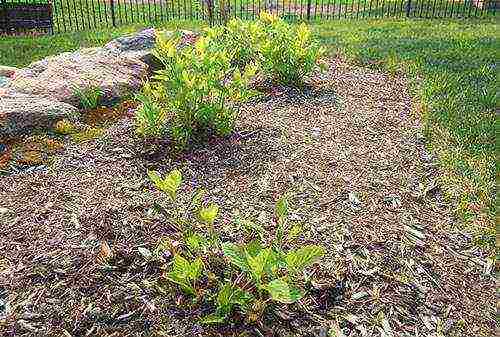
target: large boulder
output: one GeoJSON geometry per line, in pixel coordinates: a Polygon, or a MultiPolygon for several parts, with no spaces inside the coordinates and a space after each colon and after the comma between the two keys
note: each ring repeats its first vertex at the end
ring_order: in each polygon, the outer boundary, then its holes
{"type": "Polygon", "coordinates": [[[11,92],[5,92],[0,94],[0,139],[4,137],[17,137],[29,134],[36,130],[44,130],[51,129],[57,121],[64,119],[72,120],[76,120],[78,113],[78,109],[69,104],[57,101],[52,99],[34,95],[22,94],[11,92]]]}
{"type": "Polygon", "coordinates": [[[111,102],[140,89],[148,74],[148,66],[143,62],[135,58],[124,57],[110,52],[103,48],[90,48],[72,52],[63,53],[43,59],[15,72],[7,86],[7,90],[30,95],[36,95],[74,105],[78,105],[80,101],[77,91],[83,92],[96,87],[100,88],[103,94],[103,104],[111,102]]]}

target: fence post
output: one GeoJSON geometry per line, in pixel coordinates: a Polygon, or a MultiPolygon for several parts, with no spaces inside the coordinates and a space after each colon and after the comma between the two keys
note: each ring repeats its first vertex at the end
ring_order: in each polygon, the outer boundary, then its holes
{"type": "Polygon", "coordinates": [[[307,3],[307,18],[308,22],[310,20],[311,12],[311,4],[312,0],[308,0],[307,3]]]}
{"type": "Polygon", "coordinates": [[[212,28],[213,24],[213,20],[214,18],[213,16],[214,4],[214,0],[204,0],[204,2],[206,6],[208,14],[209,24],[212,28]]]}
{"type": "Polygon", "coordinates": [[[114,0],[110,0],[111,13],[112,25],[114,27],[116,27],[116,23],[115,6],[115,2],[114,0]]]}
{"type": "Polygon", "coordinates": [[[411,0],[407,0],[406,11],[406,17],[410,17],[411,9],[411,0]]]}

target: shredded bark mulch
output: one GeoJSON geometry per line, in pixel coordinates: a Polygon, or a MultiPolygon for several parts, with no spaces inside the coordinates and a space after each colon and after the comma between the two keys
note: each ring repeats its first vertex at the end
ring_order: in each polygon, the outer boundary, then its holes
{"type": "Polygon", "coordinates": [[[166,145],[144,143],[135,136],[133,122],[126,118],[106,130],[101,138],[76,144],[70,142],[47,170],[15,173],[0,179],[0,336],[343,336],[489,336],[494,335],[496,310],[494,264],[483,251],[473,245],[470,236],[451,230],[454,219],[435,182],[438,171],[430,154],[426,152],[417,116],[413,116],[411,99],[404,78],[396,78],[334,60],[328,72],[314,77],[306,89],[272,87],[263,97],[243,107],[234,135],[224,139],[210,139],[181,155],[170,153],[166,145]],[[142,247],[153,249],[159,238],[172,234],[161,215],[154,212],[154,204],[166,202],[147,180],[146,170],[170,171],[176,167],[183,172],[185,194],[203,186],[223,210],[218,229],[228,238],[242,235],[234,218],[252,218],[272,231],[273,204],[279,196],[288,193],[291,199],[292,219],[304,226],[303,242],[325,245],[327,252],[318,271],[329,291],[309,297],[297,305],[273,308],[263,326],[227,325],[221,328],[201,326],[171,293],[164,293],[156,284],[161,272],[157,266],[147,263],[137,249],[142,247]],[[104,268],[98,256],[103,242],[108,243],[114,254],[113,264],[104,268]]]}

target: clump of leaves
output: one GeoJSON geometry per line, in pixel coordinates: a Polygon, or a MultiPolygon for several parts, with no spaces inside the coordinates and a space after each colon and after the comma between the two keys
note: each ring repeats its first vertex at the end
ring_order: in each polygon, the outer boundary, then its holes
{"type": "Polygon", "coordinates": [[[180,204],[178,194],[183,181],[180,171],[174,170],[162,178],[157,172],[148,172],[149,178],[157,189],[165,193],[172,204],[168,222],[181,232],[182,241],[174,246],[163,241],[159,244],[160,250],[170,250],[174,256],[166,270],[165,278],[178,286],[186,295],[193,296],[196,301],[208,301],[215,307],[215,311],[201,319],[201,323],[210,324],[223,323],[237,311],[245,315],[247,323],[256,323],[260,321],[266,308],[274,302],[289,304],[299,301],[304,295],[307,279],[304,270],[320,259],[326,253],[323,247],[315,245],[308,245],[290,248],[300,234],[300,227],[289,224],[288,217],[288,202],[286,197],[282,197],[275,205],[275,233],[271,235],[264,235],[262,227],[257,238],[248,238],[243,242],[236,243],[222,240],[217,230],[217,218],[219,214],[219,207],[215,204],[207,204],[203,202],[204,190],[196,191],[187,205],[180,204]]]}
{"type": "Polygon", "coordinates": [[[138,133],[144,137],[160,137],[165,132],[165,112],[161,105],[157,103],[158,99],[155,95],[155,91],[152,88],[150,83],[146,83],[143,87],[142,92],[136,95],[136,99],[141,103],[135,113],[135,119],[138,133]]]}
{"type": "Polygon", "coordinates": [[[179,147],[185,147],[193,136],[214,133],[221,136],[228,135],[233,129],[235,120],[241,104],[253,94],[247,87],[248,80],[255,74],[256,68],[248,64],[242,72],[231,64],[229,55],[214,44],[209,44],[209,39],[202,37],[198,38],[194,46],[184,46],[180,49],[181,35],[177,33],[167,39],[161,35],[157,35],[157,42],[154,54],[163,65],[164,69],[159,70],[154,77],[155,82],[150,83],[146,92],[139,96],[142,106],[137,113],[137,119],[139,123],[139,132],[155,135],[161,134],[163,126],[179,147]]]}
{"type": "Polygon", "coordinates": [[[226,25],[205,29],[205,35],[209,40],[211,45],[216,45],[221,49],[227,52],[231,60],[232,64],[242,69],[248,64],[257,63],[259,59],[259,47],[263,39],[265,39],[263,27],[261,23],[257,21],[246,21],[237,18],[229,20],[226,25]]]}
{"type": "Polygon", "coordinates": [[[90,86],[86,88],[81,88],[76,85],[73,89],[74,93],[79,100],[79,104],[81,109],[88,110],[96,109],[99,105],[104,94],[101,88],[94,86],[90,86]]]}
{"type": "Polygon", "coordinates": [[[320,60],[326,52],[314,38],[308,26],[304,23],[297,25],[289,24],[275,15],[261,11],[258,21],[245,21],[238,19],[231,19],[225,27],[210,28],[206,30],[206,36],[210,39],[211,43],[226,51],[235,65],[242,66],[251,62],[256,62],[265,76],[278,83],[288,85],[302,85],[305,79],[317,68],[324,68],[320,60]]]}
{"type": "Polygon", "coordinates": [[[89,141],[100,137],[103,133],[103,128],[91,127],[78,132],[71,134],[71,139],[75,142],[79,143],[89,141]]]}
{"type": "Polygon", "coordinates": [[[304,22],[299,25],[291,25],[274,15],[265,12],[261,12],[260,17],[260,21],[263,27],[265,37],[260,45],[259,50],[262,68],[265,74],[276,82],[287,85],[301,85],[306,77],[310,75],[317,67],[323,68],[324,67],[320,60],[326,51],[313,37],[309,28],[304,22]]]}

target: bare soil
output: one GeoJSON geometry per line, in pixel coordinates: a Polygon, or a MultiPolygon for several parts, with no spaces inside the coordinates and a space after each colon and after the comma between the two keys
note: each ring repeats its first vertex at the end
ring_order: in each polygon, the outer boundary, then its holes
{"type": "Polygon", "coordinates": [[[271,87],[265,96],[244,106],[234,134],[226,139],[211,139],[181,155],[173,155],[163,144],[145,144],[135,136],[132,120],[124,119],[106,130],[100,138],[80,143],[69,143],[46,170],[23,172],[0,177],[0,336],[328,336],[327,331],[338,336],[378,336],[490,336],[494,334],[496,310],[494,264],[487,260],[487,253],[473,245],[469,236],[451,230],[450,226],[455,220],[435,181],[439,172],[425,146],[405,80],[333,60],[327,73],[315,76],[306,89],[271,87]],[[210,328],[196,324],[194,313],[183,309],[182,300],[162,291],[155,285],[162,270],[145,262],[138,252],[139,247],[153,248],[160,237],[173,235],[152,205],[164,201],[147,180],[146,169],[154,169],[165,172],[175,168],[183,171],[185,193],[203,186],[223,210],[218,229],[229,239],[238,236],[241,230],[232,221],[237,217],[250,217],[270,228],[274,201],[285,192],[290,194],[294,220],[303,223],[305,230],[302,241],[323,244],[328,251],[317,271],[332,290],[327,299],[310,296],[296,306],[274,307],[261,327],[229,325],[222,328],[210,328]],[[99,260],[101,242],[107,242],[116,256],[112,267],[103,267],[99,260]]]}

